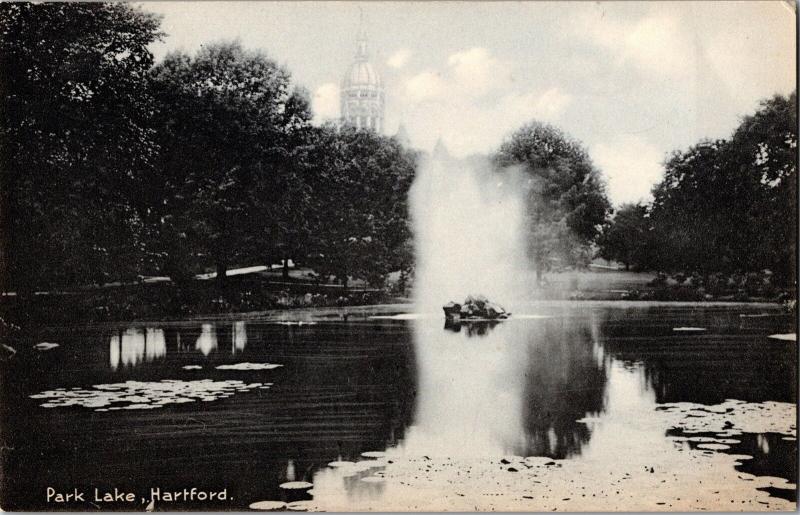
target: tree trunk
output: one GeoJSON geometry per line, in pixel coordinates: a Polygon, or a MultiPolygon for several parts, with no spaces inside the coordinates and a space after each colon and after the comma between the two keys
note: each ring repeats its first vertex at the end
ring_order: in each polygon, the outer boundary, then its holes
{"type": "Polygon", "coordinates": [[[217,285],[220,291],[224,292],[226,287],[227,279],[227,273],[228,267],[226,263],[218,262],[216,265],[216,279],[217,285]]]}
{"type": "Polygon", "coordinates": [[[289,280],[289,267],[288,263],[289,259],[290,258],[284,257],[283,262],[282,274],[282,278],[285,280],[289,280]]]}

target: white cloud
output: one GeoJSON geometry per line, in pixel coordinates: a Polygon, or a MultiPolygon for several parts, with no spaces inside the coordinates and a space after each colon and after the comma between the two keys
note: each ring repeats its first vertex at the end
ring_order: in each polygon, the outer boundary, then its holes
{"type": "Polygon", "coordinates": [[[624,10],[616,12],[612,4],[599,4],[580,18],[582,22],[572,25],[575,34],[594,43],[612,56],[612,60],[617,66],[632,65],[642,73],[672,76],[687,76],[696,70],[695,63],[698,57],[698,49],[692,44],[695,27],[686,23],[672,12],[653,10],[649,13],[637,19],[624,10]]]}
{"type": "Polygon", "coordinates": [[[396,69],[400,69],[404,67],[408,62],[412,54],[410,50],[406,49],[400,49],[395,52],[388,58],[387,63],[388,66],[396,69]]]}
{"type": "Polygon", "coordinates": [[[337,84],[333,83],[325,83],[318,87],[314,92],[312,99],[312,107],[314,114],[315,121],[319,123],[326,120],[338,118],[340,114],[339,97],[339,88],[337,84]]]}
{"type": "Polygon", "coordinates": [[[501,101],[501,105],[504,105],[507,110],[516,110],[519,114],[518,118],[523,118],[522,123],[534,118],[544,121],[550,121],[555,120],[561,115],[571,102],[572,96],[557,88],[553,87],[541,93],[529,93],[522,95],[511,94],[504,97],[501,101]]]}
{"type": "Polygon", "coordinates": [[[554,122],[568,106],[572,100],[570,95],[555,88],[546,90],[522,93],[508,92],[491,102],[475,102],[473,98],[457,95],[444,95],[435,102],[420,103],[407,105],[404,116],[404,122],[412,136],[412,140],[422,149],[430,149],[438,137],[442,138],[452,153],[461,156],[494,150],[511,131],[534,119],[554,122]]]}
{"type": "Polygon", "coordinates": [[[647,199],[652,186],[662,178],[663,172],[662,162],[665,156],[658,148],[640,136],[627,134],[618,136],[608,143],[599,143],[590,147],[590,154],[594,162],[602,171],[607,179],[609,197],[614,204],[618,205],[624,202],[634,202],[647,199]]]}
{"type": "Polygon", "coordinates": [[[406,81],[405,86],[405,93],[411,102],[420,102],[443,97],[449,89],[446,82],[441,75],[432,71],[426,71],[415,75],[406,81]]]}
{"type": "Polygon", "coordinates": [[[500,89],[504,89],[510,86],[512,80],[511,75],[511,69],[509,65],[493,56],[486,48],[476,47],[452,54],[447,58],[451,73],[460,93],[478,96],[500,89]]]}
{"type": "Polygon", "coordinates": [[[556,122],[571,103],[572,96],[558,87],[529,87],[522,89],[512,81],[512,65],[493,56],[488,49],[476,47],[451,54],[441,69],[431,69],[407,77],[403,82],[396,103],[403,106],[402,120],[411,134],[414,143],[429,150],[440,136],[454,154],[459,155],[490,151],[497,147],[506,135],[520,126],[534,119],[556,122]]]}
{"type": "Polygon", "coordinates": [[[664,73],[685,76],[692,72],[697,55],[697,49],[690,44],[691,39],[690,35],[683,32],[685,28],[675,17],[658,15],[646,17],[633,26],[624,38],[623,49],[623,55],[633,60],[647,72],[664,73]]]}

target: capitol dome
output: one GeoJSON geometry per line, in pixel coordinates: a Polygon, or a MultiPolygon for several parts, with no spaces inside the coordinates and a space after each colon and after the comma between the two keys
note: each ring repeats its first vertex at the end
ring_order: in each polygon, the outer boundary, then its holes
{"type": "Polygon", "coordinates": [[[360,31],[357,41],[357,51],[353,62],[343,77],[340,90],[340,98],[342,123],[361,129],[370,129],[379,133],[383,131],[385,95],[383,84],[380,75],[369,60],[366,37],[363,31],[360,31]]]}
{"type": "Polygon", "coordinates": [[[369,86],[382,87],[381,77],[369,61],[365,59],[361,60],[357,59],[350,67],[350,68],[343,78],[342,85],[343,88],[348,88],[356,86],[369,86]]]}

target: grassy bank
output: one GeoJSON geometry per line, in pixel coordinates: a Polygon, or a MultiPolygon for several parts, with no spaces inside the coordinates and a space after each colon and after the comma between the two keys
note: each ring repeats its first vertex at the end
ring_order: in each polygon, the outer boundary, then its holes
{"type": "MultiPolygon", "coordinates": [[[[59,292],[41,293],[25,297],[14,295],[0,297],[0,307],[3,319],[18,325],[43,321],[50,323],[96,322],[120,320],[152,320],[258,312],[310,308],[341,308],[347,306],[364,306],[404,301],[405,296],[391,289],[370,289],[362,286],[345,288],[340,285],[315,283],[296,277],[285,278],[272,274],[229,276],[224,291],[212,280],[196,280],[180,286],[168,281],[118,285],[59,292]]],[[[532,272],[519,278],[528,290],[532,300],[597,300],[715,302],[772,302],[790,305],[795,293],[772,286],[767,276],[749,274],[736,277],[668,277],[663,275],[615,270],[590,270],[550,273],[540,283],[532,272]]]]}

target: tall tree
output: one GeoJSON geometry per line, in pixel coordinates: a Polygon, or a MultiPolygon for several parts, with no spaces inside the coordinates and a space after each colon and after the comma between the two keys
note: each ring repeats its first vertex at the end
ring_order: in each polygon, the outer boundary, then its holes
{"type": "Polygon", "coordinates": [[[220,284],[224,285],[227,270],[231,263],[252,255],[255,250],[269,244],[277,247],[280,242],[274,232],[289,203],[287,196],[296,178],[292,160],[299,133],[307,129],[310,114],[304,93],[292,87],[289,73],[261,53],[244,50],[239,43],[224,43],[203,47],[195,57],[180,53],[171,54],[152,71],[152,86],[157,99],[162,138],[159,168],[165,176],[152,193],[151,202],[161,213],[159,219],[168,229],[164,234],[177,235],[177,239],[167,240],[165,254],[172,273],[191,264],[181,263],[182,259],[215,265],[220,284]]]}
{"type": "Polygon", "coordinates": [[[314,173],[310,174],[313,193],[311,216],[313,230],[311,264],[325,277],[333,275],[346,284],[350,276],[367,280],[372,286],[381,286],[387,273],[394,271],[407,271],[411,266],[411,255],[409,249],[410,232],[407,197],[416,166],[416,155],[405,149],[394,139],[379,136],[373,132],[327,126],[318,130],[310,162],[314,163],[314,173]]]}
{"type": "Polygon", "coordinates": [[[0,85],[2,96],[0,119],[2,223],[6,286],[25,290],[131,278],[143,266],[141,205],[136,202],[141,177],[150,167],[154,151],[153,133],[149,126],[151,103],[144,78],[153,61],[147,46],[160,37],[158,18],[126,4],[78,3],[4,3],[0,5],[0,85]]]}
{"type": "Polygon", "coordinates": [[[797,91],[786,97],[778,95],[761,102],[760,107],[754,115],[744,117],[730,140],[738,155],[737,161],[758,177],[761,191],[755,211],[758,228],[758,236],[761,244],[758,248],[759,261],[767,268],[772,270],[784,284],[798,284],[796,275],[798,223],[796,215],[798,198],[797,167],[798,150],[797,91]]]}
{"type": "Polygon", "coordinates": [[[587,264],[591,256],[591,246],[599,235],[609,213],[610,206],[599,171],[594,167],[584,147],[577,141],[569,137],[557,128],[534,121],[516,131],[502,144],[495,157],[496,163],[502,167],[519,167],[527,177],[525,194],[529,229],[529,253],[533,260],[539,277],[549,268],[555,259],[571,265],[587,264]]]}
{"type": "Polygon", "coordinates": [[[658,265],[663,271],[744,272],[771,269],[784,284],[794,283],[794,257],[796,253],[797,221],[794,215],[797,201],[797,143],[796,92],[788,97],[778,96],[763,102],[757,113],[744,119],[729,140],[703,141],[684,151],[675,151],[666,162],[664,179],[654,188],[652,221],[662,248],[658,265]]]}

